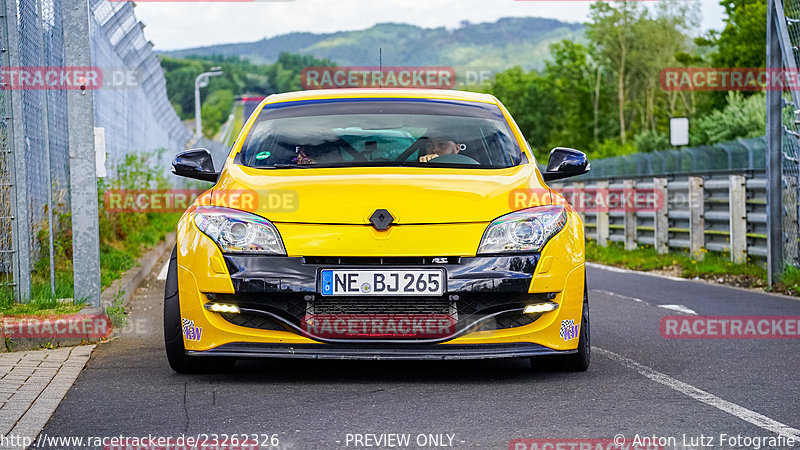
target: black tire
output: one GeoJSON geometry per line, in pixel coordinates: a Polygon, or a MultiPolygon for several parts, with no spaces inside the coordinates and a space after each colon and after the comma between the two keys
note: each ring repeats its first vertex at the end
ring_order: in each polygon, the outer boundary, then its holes
{"type": "Polygon", "coordinates": [[[180,311],[180,304],[177,275],[177,247],[175,247],[170,257],[165,285],[164,308],[164,339],[167,358],[169,365],[177,373],[201,373],[213,371],[227,370],[233,367],[235,360],[229,359],[191,356],[187,355],[183,342],[182,323],[180,311]]]}
{"type": "Polygon", "coordinates": [[[544,368],[548,370],[568,372],[583,372],[587,370],[590,364],[591,354],[590,321],[588,295],[588,288],[585,281],[584,297],[583,300],[583,309],[577,353],[562,356],[546,357],[535,357],[531,358],[531,366],[535,369],[540,369],[544,368]]]}
{"type": "Polygon", "coordinates": [[[578,348],[578,352],[574,354],[564,357],[563,366],[563,371],[576,372],[583,372],[587,370],[590,364],[591,354],[590,316],[589,313],[588,290],[585,283],[582,318],[578,348]]]}

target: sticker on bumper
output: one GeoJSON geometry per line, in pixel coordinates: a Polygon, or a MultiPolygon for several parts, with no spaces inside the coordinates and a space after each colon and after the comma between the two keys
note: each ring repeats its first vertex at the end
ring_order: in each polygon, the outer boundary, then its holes
{"type": "Polygon", "coordinates": [[[561,327],[559,335],[561,336],[563,340],[568,341],[579,337],[579,330],[580,324],[575,324],[573,319],[568,320],[562,320],[561,327]]]}
{"type": "Polygon", "coordinates": [[[193,320],[183,318],[182,321],[182,329],[184,337],[188,340],[193,341],[199,341],[201,338],[202,328],[195,326],[193,320]]]}

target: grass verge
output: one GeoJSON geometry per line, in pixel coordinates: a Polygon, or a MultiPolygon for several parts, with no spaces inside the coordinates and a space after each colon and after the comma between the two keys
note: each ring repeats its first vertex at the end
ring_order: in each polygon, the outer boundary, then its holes
{"type": "MultiPolygon", "coordinates": [[[[98,180],[99,229],[100,245],[99,257],[102,289],[106,288],[128,270],[137,265],[137,261],[144,251],[164,240],[166,234],[175,230],[181,213],[142,212],[138,213],[116,213],[108,211],[103,204],[104,194],[108,189],[129,190],[146,188],[165,189],[171,187],[165,174],[153,171],[153,167],[160,167],[161,154],[157,153],[138,153],[129,155],[115,167],[115,177],[98,180]]],[[[53,230],[55,281],[55,295],[51,292],[50,274],[49,270],[50,264],[48,227],[46,223],[39,226],[37,236],[40,252],[31,274],[31,297],[29,302],[15,303],[11,286],[0,286],[0,315],[44,315],[77,313],[83,306],[79,298],[76,302],[58,300],[72,298],[74,290],[72,256],[72,227],[70,213],[55,214],[53,230]]]]}
{"type": "Polygon", "coordinates": [[[686,278],[701,279],[746,288],[758,288],[800,297],[800,268],[790,266],[783,275],[781,283],[769,290],[766,281],[767,273],[763,262],[751,260],[741,264],[733,263],[728,253],[718,253],[704,252],[704,259],[700,261],[687,252],[676,252],[660,255],[650,246],[641,246],[634,250],[627,250],[619,243],[610,243],[605,248],[592,241],[586,241],[586,257],[587,261],[635,270],[656,272],[686,278]]]}

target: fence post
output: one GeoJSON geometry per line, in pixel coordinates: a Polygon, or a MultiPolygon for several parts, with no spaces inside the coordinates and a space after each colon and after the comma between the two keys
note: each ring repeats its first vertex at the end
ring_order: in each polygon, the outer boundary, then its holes
{"type": "MultiPolygon", "coordinates": [[[[72,217],[74,294],[75,301],[84,300],[92,307],[100,307],[100,282],[98,204],[94,139],[94,115],[92,91],[82,90],[67,90],[68,131],[69,141],[71,208],[72,217]]],[[[64,30],[64,66],[87,67],[92,66],[89,24],[89,6],[87,0],[63,0],[62,6],[64,30]]]]}
{"type": "Polygon", "coordinates": [[[703,250],[705,237],[704,234],[704,194],[703,179],[700,177],[689,177],[689,191],[690,231],[690,252],[695,259],[700,260],[704,259],[704,254],[703,250]]]}
{"type": "Polygon", "coordinates": [[[627,250],[635,250],[638,246],[637,212],[634,203],[635,188],[636,184],[635,180],[623,180],[624,217],[624,235],[625,241],[624,248],[627,250]]]}
{"type": "MultiPolygon", "coordinates": [[[[767,193],[767,283],[771,286],[779,281],[783,271],[782,164],[782,92],[769,88],[766,93],[766,108],[767,112],[766,123],[767,146],[766,157],[767,193]]],[[[785,16],[782,9],[782,3],[778,0],[768,0],[767,25],[766,65],[769,70],[780,70],[784,67],[782,51],[793,52],[790,43],[788,50],[780,47],[787,44],[785,25],[785,16]]],[[[795,59],[791,57],[786,59],[790,61],[790,68],[793,68],[795,59]]]]}
{"type": "MultiPolygon", "coordinates": [[[[16,300],[20,302],[26,302],[30,300],[31,292],[31,227],[27,178],[27,170],[25,156],[25,136],[22,91],[17,89],[7,91],[10,98],[10,127],[12,137],[9,141],[11,150],[8,154],[13,161],[13,167],[9,169],[14,191],[14,198],[10,199],[13,204],[12,236],[16,257],[14,263],[14,277],[16,300]]],[[[5,45],[8,55],[9,66],[16,67],[20,66],[20,55],[17,2],[10,0],[0,0],[3,4],[2,17],[5,27],[7,41],[5,45]]]]}
{"type": "Polygon", "coordinates": [[[729,189],[730,238],[731,246],[731,260],[735,263],[745,263],[747,256],[747,235],[746,200],[746,181],[744,175],[730,175],[729,180],[730,184],[729,189]]]}
{"type": "Polygon", "coordinates": [[[602,205],[597,204],[596,223],[596,233],[598,245],[605,247],[608,243],[609,233],[609,210],[608,205],[609,189],[609,185],[608,181],[597,181],[597,198],[602,199],[602,205]]]}
{"type": "Polygon", "coordinates": [[[666,178],[653,178],[654,188],[654,192],[656,200],[656,208],[654,218],[654,246],[658,254],[666,254],[669,250],[669,227],[668,210],[669,206],[668,201],[668,182],[666,178]]]}

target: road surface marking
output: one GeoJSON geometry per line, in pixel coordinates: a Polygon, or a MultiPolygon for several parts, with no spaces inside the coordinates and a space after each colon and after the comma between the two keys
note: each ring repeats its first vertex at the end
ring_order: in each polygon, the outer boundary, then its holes
{"type": "Polygon", "coordinates": [[[688,279],[666,275],[640,271],[638,271],[610,266],[596,263],[586,262],[587,267],[595,268],[612,272],[626,274],[634,274],[669,279],[675,281],[682,281],[680,282],[693,281],[688,279]]]}
{"type": "Polygon", "coordinates": [[[652,304],[644,300],[619,294],[610,291],[595,289],[593,289],[589,292],[597,293],[608,296],[636,302],[649,306],[653,306],[677,312],[682,314],[693,315],[698,315],[695,311],[683,305],[676,305],[668,304],[664,305],[658,304],[652,304]]]}
{"type": "Polygon", "coordinates": [[[654,306],[648,302],[641,299],[627,296],[609,291],[596,289],[592,289],[591,292],[599,293],[608,296],[620,298],[626,300],[632,301],[650,306],[654,306]]]}
{"type": "Polygon", "coordinates": [[[633,370],[650,379],[688,396],[698,401],[714,407],[720,410],[766,430],[788,438],[800,439],[800,430],[796,429],[756,412],[718,397],[712,394],[680,381],[630,359],[610,351],[592,346],[592,350],[613,360],[628,368],[633,370]]]}
{"type": "Polygon", "coordinates": [[[699,315],[695,311],[683,305],[673,305],[669,304],[667,305],[656,305],[659,307],[665,309],[674,311],[685,314],[692,315],[699,315]]]}
{"type": "Polygon", "coordinates": [[[167,261],[157,276],[157,280],[161,281],[166,280],[168,271],[169,261],[167,261]]]}

